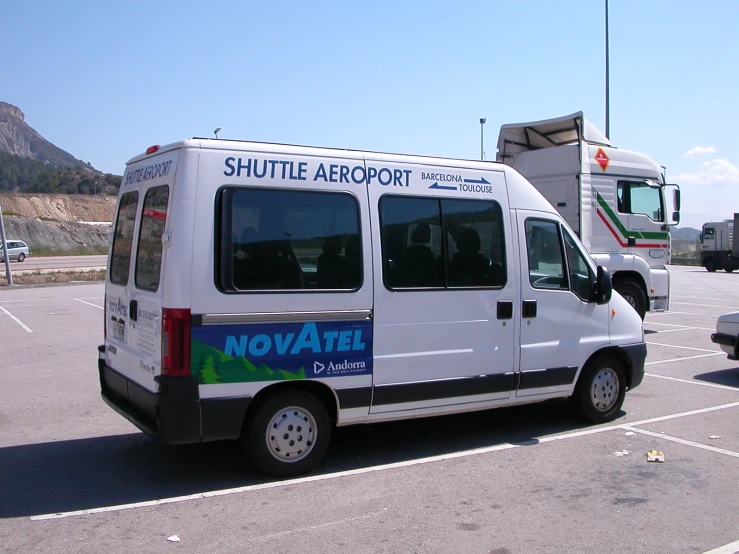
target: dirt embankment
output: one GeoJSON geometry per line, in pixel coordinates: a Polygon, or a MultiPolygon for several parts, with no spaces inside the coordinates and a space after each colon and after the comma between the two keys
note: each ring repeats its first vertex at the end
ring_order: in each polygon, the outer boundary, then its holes
{"type": "Polygon", "coordinates": [[[67,222],[109,222],[113,220],[116,201],[116,197],[110,196],[62,195],[38,194],[0,193],[0,203],[3,213],[19,217],[67,222]]]}
{"type": "Polygon", "coordinates": [[[116,198],[111,196],[56,195],[0,193],[0,205],[2,209],[7,239],[19,239],[25,241],[32,250],[40,254],[71,253],[79,254],[90,253],[100,253],[107,248],[109,241],[110,226],[84,224],[79,222],[111,222],[114,216],[116,198]]]}

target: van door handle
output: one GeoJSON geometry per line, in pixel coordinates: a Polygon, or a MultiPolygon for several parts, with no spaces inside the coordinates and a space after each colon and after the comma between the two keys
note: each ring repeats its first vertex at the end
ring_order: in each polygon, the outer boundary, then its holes
{"type": "Polygon", "coordinates": [[[497,302],[497,319],[502,320],[507,320],[513,318],[513,301],[501,301],[503,300],[497,302]]]}
{"type": "Polygon", "coordinates": [[[524,300],[522,307],[522,318],[535,318],[537,315],[537,300],[524,300]]]}
{"type": "Polygon", "coordinates": [[[129,306],[129,319],[134,322],[137,321],[137,300],[131,300],[129,306]]]}

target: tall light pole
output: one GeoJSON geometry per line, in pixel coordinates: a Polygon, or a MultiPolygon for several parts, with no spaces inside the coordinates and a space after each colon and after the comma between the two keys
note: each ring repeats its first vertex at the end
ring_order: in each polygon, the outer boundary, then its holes
{"type": "Polygon", "coordinates": [[[6,271],[6,275],[8,283],[8,285],[13,285],[13,280],[11,271],[10,267],[8,250],[2,215],[2,210],[0,205],[0,243],[2,246],[6,271]]]}
{"type": "Polygon", "coordinates": [[[484,125],[486,122],[486,118],[480,118],[481,130],[481,161],[484,161],[484,133],[483,128],[484,130],[484,125]]]}
{"type": "Polygon", "coordinates": [[[610,138],[610,120],[609,97],[609,23],[608,16],[609,18],[608,0],[605,0],[605,76],[606,83],[605,86],[605,130],[606,138],[610,138]]]}

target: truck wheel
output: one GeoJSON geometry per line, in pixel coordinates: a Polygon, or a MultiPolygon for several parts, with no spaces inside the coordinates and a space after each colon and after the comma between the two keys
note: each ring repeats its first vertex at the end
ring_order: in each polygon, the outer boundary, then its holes
{"type": "Polygon", "coordinates": [[[725,267],[724,270],[728,273],[730,273],[734,271],[734,268],[732,267],[725,267]]]}
{"type": "Polygon", "coordinates": [[[614,286],[615,290],[624,297],[627,301],[637,312],[642,320],[644,320],[646,312],[646,298],[640,286],[635,282],[629,279],[617,282],[614,286]]]}
{"type": "Polygon", "coordinates": [[[614,420],[620,412],[624,400],[626,388],[626,377],[622,362],[611,356],[605,355],[594,358],[588,362],[581,373],[570,401],[572,406],[581,418],[587,421],[595,423],[602,423],[614,420]]]}
{"type": "Polygon", "coordinates": [[[322,460],[329,445],[331,433],[331,422],[325,407],[316,397],[309,393],[301,391],[286,391],[277,394],[266,400],[246,423],[241,438],[242,447],[258,468],[270,474],[279,477],[288,477],[303,474],[315,468],[322,460]]]}
{"type": "Polygon", "coordinates": [[[714,259],[712,258],[708,258],[707,260],[706,258],[704,265],[708,272],[715,272],[716,270],[716,263],[714,259]]]}

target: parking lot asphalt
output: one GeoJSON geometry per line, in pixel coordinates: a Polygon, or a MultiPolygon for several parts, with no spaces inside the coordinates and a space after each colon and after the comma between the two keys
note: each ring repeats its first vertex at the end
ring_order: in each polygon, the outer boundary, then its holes
{"type": "Polygon", "coordinates": [[[739,308],[739,274],[709,273],[700,268],[673,266],[671,310],[646,316],[647,374],[642,385],[627,394],[622,416],[608,425],[586,426],[572,416],[565,400],[430,419],[339,428],[322,470],[303,478],[283,481],[268,478],[244,464],[237,445],[229,442],[171,448],[152,441],[108,408],[99,397],[95,349],[102,339],[103,285],[0,290],[0,547],[4,551],[159,552],[168,548],[191,552],[490,552],[499,553],[556,552],[739,552],[739,517],[736,478],[739,473],[739,364],[730,360],[709,340],[719,314],[739,308]],[[664,452],[665,463],[647,462],[648,450],[664,452]],[[180,542],[166,541],[175,534],[180,542]]]}

